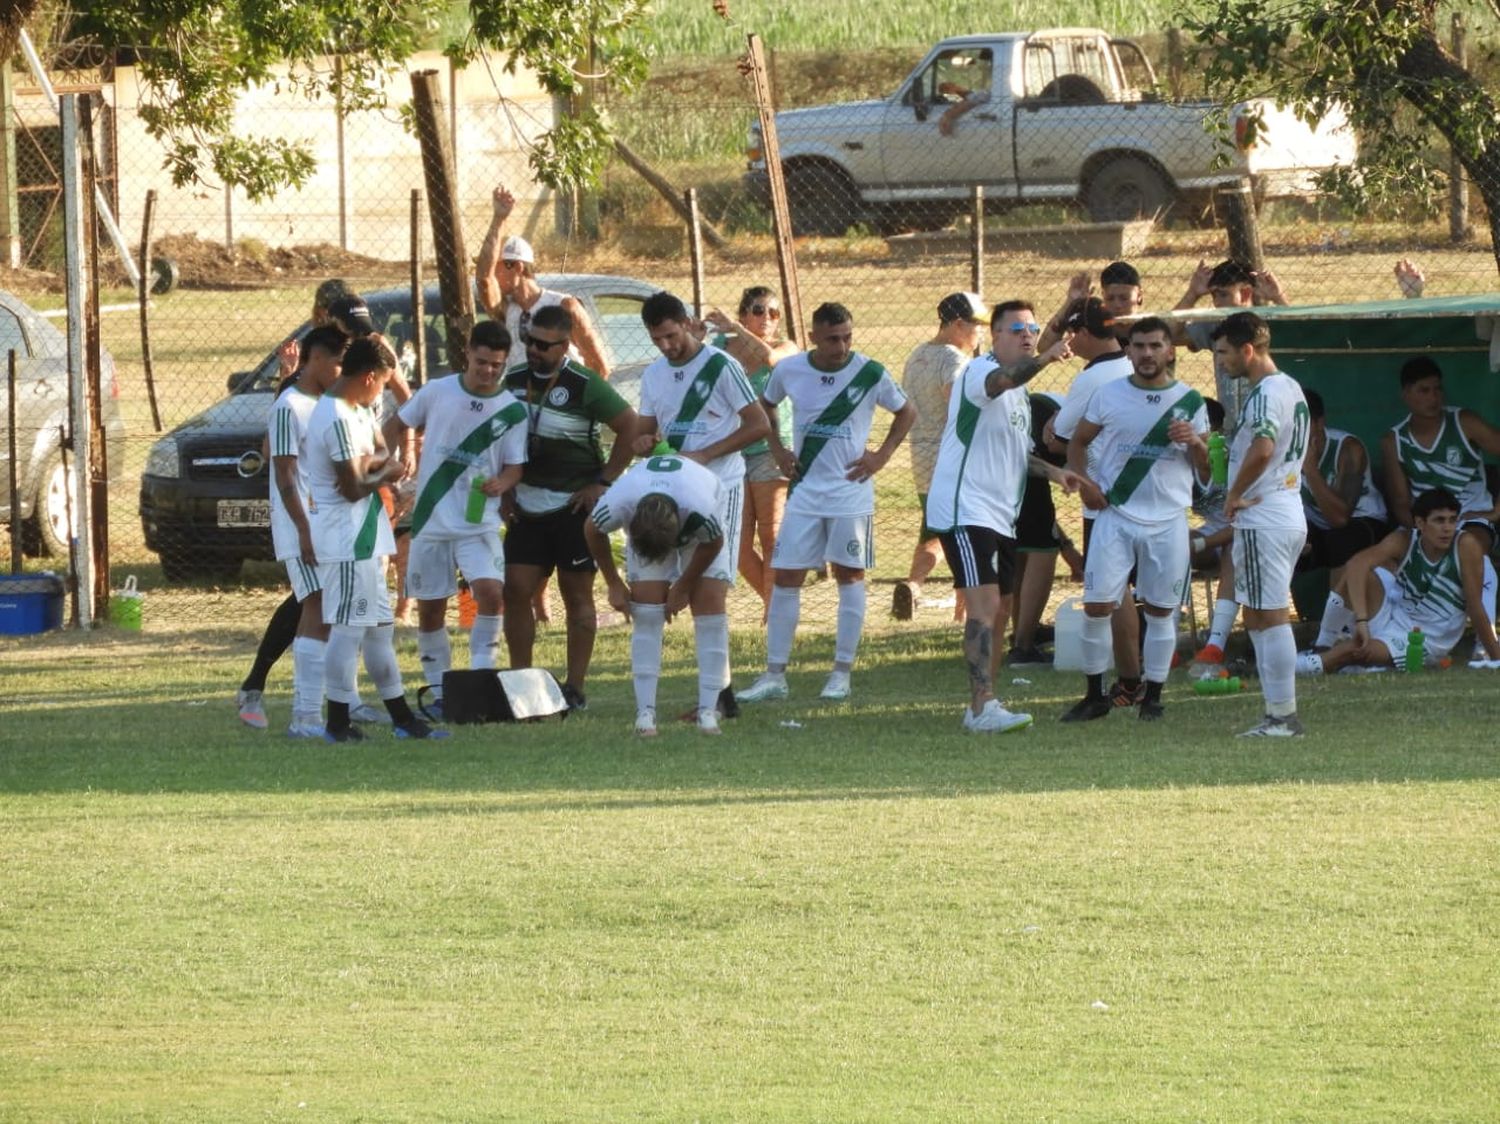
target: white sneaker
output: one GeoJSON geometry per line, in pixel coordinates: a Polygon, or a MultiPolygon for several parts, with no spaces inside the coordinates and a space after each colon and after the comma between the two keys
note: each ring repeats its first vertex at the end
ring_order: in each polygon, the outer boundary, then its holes
{"type": "Polygon", "coordinates": [[[696,721],[697,729],[700,734],[717,736],[723,733],[719,724],[717,710],[713,708],[700,708],[697,713],[696,721]]]}
{"type": "Polygon", "coordinates": [[[392,720],[387,711],[382,707],[376,707],[370,704],[362,702],[350,708],[350,718],[353,722],[391,725],[392,720]]]}
{"type": "Polygon", "coordinates": [[[1295,671],[1297,675],[1310,676],[1321,676],[1324,672],[1324,666],[1320,654],[1310,650],[1306,650],[1297,653],[1295,671]]]}
{"type": "Polygon", "coordinates": [[[268,720],[264,710],[262,690],[241,690],[237,691],[237,701],[238,717],[243,724],[253,729],[264,730],[268,728],[268,720]]]}
{"type": "Polygon", "coordinates": [[[1240,737],[1294,737],[1303,736],[1304,730],[1299,720],[1295,714],[1282,717],[1274,717],[1267,714],[1260,724],[1239,734],[1240,737]]]}
{"type": "Polygon", "coordinates": [[[321,724],[303,723],[294,722],[287,727],[287,736],[291,738],[324,740],[325,730],[321,724]]]}
{"type": "Polygon", "coordinates": [[[820,699],[838,701],[849,699],[851,692],[851,677],[849,672],[845,671],[834,670],[830,674],[820,694],[820,699]]]}
{"type": "Polygon", "coordinates": [[[977,716],[970,707],[964,710],[963,727],[968,731],[978,733],[1002,733],[1027,727],[1032,723],[1032,715],[1009,712],[997,699],[989,699],[977,716]]]}
{"type": "Polygon", "coordinates": [[[765,672],[747,690],[737,692],[737,697],[740,702],[756,702],[774,699],[784,699],[788,697],[789,691],[784,673],[765,672]]]}
{"type": "Polygon", "coordinates": [[[641,737],[653,737],[657,735],[656,716],[655,708],[647,706],[638,710],[635,723],[635,733],[641,737]]]}

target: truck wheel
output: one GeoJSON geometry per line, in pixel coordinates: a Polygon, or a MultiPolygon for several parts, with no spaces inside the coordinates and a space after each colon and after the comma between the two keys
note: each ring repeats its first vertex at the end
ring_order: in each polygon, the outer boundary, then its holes
{"type": "Polygon", "coordinates": [[[854,222],[857,204],[847,180],[835,169],[823,164],[804,164],[788,169],[786,176],[788,204],[794,234],[837,237],[843,235],[854,222]]]}
{"type": "Polygon", "coordinates": [[[61,456],[55,450],[44,462],[37,479],[32,516],[23,526],[23,548],[27,553],[58,558],[66,557],[72,530],[77,527],[77,516],[74,512],[71,527],[68,518],[73,500],[68,491],[75,475],[71,471],[64,473],[61,456]]]}
{"type": "Polygon", "coordinates": [[[1084,185],[1084,204],[1093,222],[1130,221],[1143,218],[1164,217],[1176,201],[1176,192],[1161,172],[1144,160],[1136,157],[1121,157],[1101,166],[1084,185]]]}

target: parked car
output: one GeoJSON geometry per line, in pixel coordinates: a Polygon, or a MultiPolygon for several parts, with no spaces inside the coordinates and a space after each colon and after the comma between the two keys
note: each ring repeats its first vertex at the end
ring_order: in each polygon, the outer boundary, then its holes
{"type": "MultiPolygon", "coordinates": [[[[165,576],[172,581],[234,577],[245,560],[274,558],[269,527],[269,466],[261,450],[279,367],[274,347],[254,370],[229,375],[230,395],[166,434],[150,449],[141,482],[140,513],[146,546],[159,555],[165,576]]],[[[659,287],[637,279],[588,274],[543,275],[537,279],[542,286],[568,292],[581,302],[600,331],[613,381],[632,403],[638,400],[639,372],[658,354],[640,318],[641,305],[659,287]]],[[[409,287],[399,287],[363,294],[376,326],[401,355],[415,337],[409,287]]],[[[425,289],[426,366],[429,374],[446,372],[446,329],[438,285],[425,289]]],[[[307,321],[290,334],[299,339],[312,327],[307,321]]]]}
{"type": "MultiPolygon", "coordinates": [[[[1232,144],[1223,144],[1207,128],[1223,109],[1211,101],[1170,103],[1157,96],[1151,64],[1135,44],[1089,28],[951,37],[940,41],[889,98],[782,111],[774,118],[793,228],[799,234],[839,235],[860,220],[887,229],[940,227],[968,207],[972,185],[983,185],[988,210],[1040,202],[1077,202],[1094,221],[1128,220],[1165,214],[1175,208],[1197,215],[1210,214],[1213,189],[1249,178],[1259,199],[1311,194],[1317,172],[1355,161],[1356,139],[1339,111],[1312,128],[1263,98],[1228,108],[1232,144]],[[949,137],[940,134],[939,120],[961,101],[971,106],[949,137]]],[[[770,198],[759,123],[750,126],[748,188],[765,203],[770,198]]]]}
{"type": "MultiPolygon", "coordinates": [[[[16,296],[0,290],[0,516],[10,523],[13,535],[18,527],[26,553],[65,556],[77,521],[73,516],[70,483],[74,470],[70,455],[64,474],[63,432],[70,432],[67,342],[62,332],[16,296]],[[9,491],[9,400],[7,353],[13,349],[17,356],[16,434],[18,511],[13,511],[9,491]]],[[[113,476],[123,463],[125,427],[119,407],[119,391],[112,357],[102,352],[102,400],[107,469],[113,476]]]]}

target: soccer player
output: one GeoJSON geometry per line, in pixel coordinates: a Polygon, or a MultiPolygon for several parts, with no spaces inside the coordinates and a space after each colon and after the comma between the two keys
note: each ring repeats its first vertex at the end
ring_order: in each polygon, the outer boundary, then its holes
{"type": "Polygon", "coordinates": [[[1302,674],[1332,673],[1348,665],[1376,667],[1403,666],[1411,631],[1419,628],[1424,635],[1424,663],[1434,665],[1446,657],[1462,636],[1466,620],[1474,625],[1476,657],[1500,661],[1500,642],[1495,633],[1496,573],[1487,555],[1487,536],[1475,524],[1461,530],[1459,498],[1445,488],[1435,486],[1419,496],[1411,508],[1416,530],[1399,528],[1349,561],[1342,583],[1330,594],[1317,645],[1325,651],[1298,654],[1297,671],[1302,674]]]}
{"type": "Polygon", "coordinates": [[[634,466],[601,497],[583,531],[593,557],[605,580],[610,604],[632,620],[631,661],[637,709],[635,732],[644,738],[657,735],[656,708],[664,626],[671,617],[689,606],[693,614],[699,673],[697,728],[703,734],[719,735],[718,702],[731,677],[725,601],[733,569],[735,557],[725,550],[726,532],[719,520],[723,507],[723,482],[716,473],[681,454],[657,454],[634,466]],[[613,560],[608,533],[622,527],[626,529],[628,590],[613,560]]]}
{"type": "Polygon", "coordinates": [[[992,351],[967,363],[955,382],[925,510],[926,525],[937,529],[956,587],[966,604],[963,649],[968,672],[970,703],[963,716],[963,728],[972,732],[1002,732],[1030,725],[1032,716],[1010,712],[994,695],[993,682],[1010,605],[1016,562],[1015,524],[1029,472],[1034,466],[1060,482],[1068,478],[1031,455],[1033,432],[1026,385],[1044,366],[1070,355],[1066,338],[1039,355],[1035,351],[1039,329],[1031,304],[1010,300],[995,307],[990,323],[992,351]]]}
{"type": "Polygon", "coordinates": [[[1309,410],[1310,432],[1304,465],[1302,498],[1308,526],[1308,550],[1299,561],[1297,570],[1328,568],[1330,587],[1337,587],[1348,561],[1359,552],[1379,543],[1390,531],[1385,502],[1373,481],[1368,453],[1362,441],[1352,433],[1327,426],[1323,398],[1313,389],[1302,390],[1309,410]]]}
{"type": "MultiPolygon", "coordinates": [[[[645,300],[640,316],[661,355],[642,372],[639,432],[635,450],[643,455],[663,439],[671,448],[713,471],[723,487],[717,521],[724,534],[724,555],[710,563],[706,577],[732,585],[737,568],[743,519],[744,448],[766,438],[772,428],[740,364],[724,351],[702,342],[701,331],[678,296],[660,291],[645,300]]],[[[716,614],[705,612],[695,617],[695,628],[700,629],[700,650],[728,649],[728,618],[722,610],[716,614]]],[[[737,705],[727,679],[718,706],[727,717],[737,713],[737,705]]],[[[707,720],[699,711],[700,725],[707,720]]]]}
{"type": "Polygon", "coordinates": [[[528,409],[500,384],[511,338],[503,325],[491,320],[475,324],[469,335],[465,372],[428,381],[386,425],[386,442],[393,450],[404,445],[413,429],[422,431],[423,441],[415,500],[411,515],[412,539],[406,574],[407,593],[418,603],[418,650],[424,677],[441,714],[443,676],[452,662],[446,623],[448,599],[457,593],[456,573],[462,573],[475,598],[477,613],[470,632],[470,668],[494,668],[501,627],[504,562],[500,538],[499,499],[520,481],[526,457],[528,409]]]}
{"type": "Polygon", "coordinates": [[[916,421],[916,409],[883,365],[853,350],[853,315],[842,304],[824,303],[814,311],[811,322],[812,351],[784,359],[774,370],[761,401],[771,413],[787,398],[793,409],[796,451],[787,450],[773,429],[771,447],[792,485],[781,530],[773,554],[773,590],[768,622],[766,672],[741,696],[747,702],[788,696],[785,674],[800,613],[800,592],[809,570],[829,563],[838,588],[835,661],[820,697],[829,700],[846,700],[866,610],[865,572],[873,563],[874,475],[883,468],[916,421]],[[883,443],[875,451],[866,448],[877,404],[895,414],[883,443]]]}
{"type": "Polygon", "coordinates": [[[414,716],[406,700],[392,642],[393,618],[384,574],[384,559],[394,548],[392,530],[377,492],[382,486],[399,481],[406,470],[400,459],[388,456],[373,410],[398,360],[382,341],[369,337],[352,342],[345,354],[341,374],[317,404],[308,421],[306,443],[313,544],[318,560],[324,622],[331,626],[325,656],[325,691],[329,704],[324,736],[335,742],[359,740],[363,735],[351,725],[350,707],[355,701],[356,664],[366,629],[374,631],[364,650],[365,664],[386,707],[398,737],[419,738],[447,736],[414,716]]]}
{"type": "Polygon", "coordinates": [[[1131,324],[1128,339],[1133,375],[1104,384],[1094,393],[1069,442],[1069,468],[1086,475],[1090,445],[1099,443],[1094,481],[1103,497],[1084,495],[1099,511],[1086,554],[1083,641],[1087,695],[1062,716],[1063,722],[1102,719],[1114,709],[1102,686],[1112,647],[1110,616],[1126,591],[1133,568],[1136,574],[1135,594],[1145,607],[1146,625],[1142,665],[1145,684],[1137,715],[1143,722],[1162,719],[1161,691],[1169,672],[1176,639],[1174,617],[1188,577],[1189,537],[1186,510],[1191,503],[1194,475],[1208,475],[1207,414],[1201,394],[1175,379],[1175,357],[1170,328],[1161,318],[1148,317],[1131,324]]]}
{"type": "Polygon", "coordinates": [[[1250,387],[1230,445],[1228,474],[1230,482],[1223,509],[1234,528],[1232,555],[1236,600],[1244,609],[1245,626],[1254,647],[1266,710],[1264,720],[1241,736],[1290,737],[1304,733],[1296,711],[1295,673],[1297,654],[1290,619],[1290,578],[1306,540],[1306,522],[1301,499],[1302,473],[1311,424],[1309,411],[1298,383],[1278,370],[1269,352],[1270,332],[1266,322],[1252,311],[1230,314],[1213,331],[1215,363],[1250,387]]]}

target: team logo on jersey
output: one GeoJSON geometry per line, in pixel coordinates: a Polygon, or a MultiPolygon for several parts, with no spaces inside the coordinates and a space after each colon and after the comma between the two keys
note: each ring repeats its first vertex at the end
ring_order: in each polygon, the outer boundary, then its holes
{"type": "Polygon", "coordinates": [[[356,615],[362,616],[366,614],[368,610],[368,599],[364,598],[360,598],[355,605],[356,615]]]}
{"type": "Polygon", "coordinates": [[[555,407],[562,407],[568,402],[569,396],[568,390],[564,387],[558,386],[549,391],[547,397],[547,403],[555,407]]]}
{"type": "Polygon", "coordinates": [[[1462,458],[1462,453],[1460,449],[1456,447],[1449,447],[1446,451],[1446,461],[1449,466],[1457,466],[1460,462],[1462,458]]]}
{"type": "Polygon", "coordinates": [[[851,557],[858,556],[860,552],[860,542],[856,539],[850,539],[846,545],[846,551],[851,557]]]}
{"type": "Polygon", "coordinates": [[[707,380],[699,379],[691,386],[691,393],[703,398],[706,398],[710,392],[711,387],[707,380]]]}
{"type": "Polygon", "coordinates": [[[852,404],[857,403],[861,396],[862,392],[859,387],[851,385],[844,391],[843,397],[852,404]]]}

